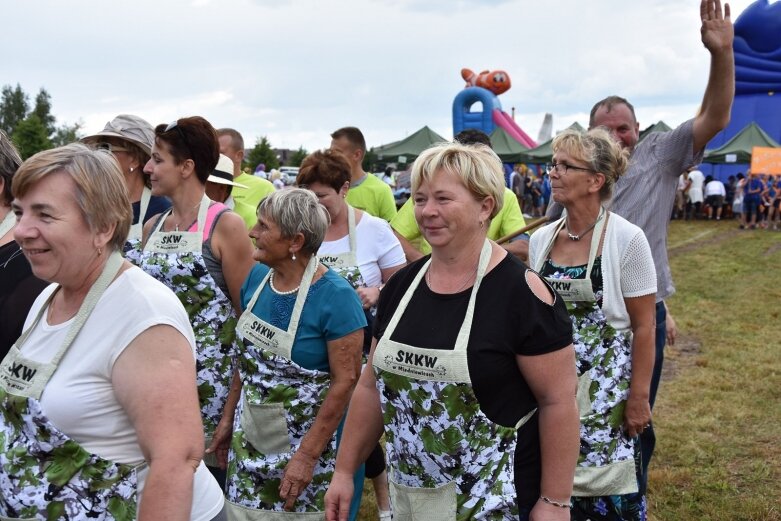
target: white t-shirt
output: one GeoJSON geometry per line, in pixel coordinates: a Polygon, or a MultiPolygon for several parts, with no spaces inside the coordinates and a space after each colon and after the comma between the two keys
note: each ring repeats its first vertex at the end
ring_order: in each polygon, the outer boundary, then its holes
{"type": "MultiPolygon", "coordinates": [[[[399,242],[388,223],[363,211],[356,225],[356,242],[358,267],[364,280],[368,287],[376,287],[382,285],[382,276],[380,270],[402,265],[406,263],[406,258],[399,242]]],[[[346,235],[340,239],[333,241],[323,241],[317,255],[345,253],[349,251],[349,236],[346,235]]]]}
{"type": "Polygon", "coordinates": [[[704,176],[702,172],[698,170],[692,170],[689,174],[689,179],[692,183],[688,193],[689,199],[692,203],[703,202],[703,194],[704,176]]]}
{"type": "Polygon", "coordinates": [[[705,187],[705,197],[716,195],[726,196],[726,192],[724,184],[718,180],[711,180],[705,187]]]}
{"type": "MultiPolygon", "coordinates": [[[[130,342],[150,327],[163,324],[172,326],[186,338],[195,356],[195,340],[188,316],[181,303],[172,291],[135,266],[121,274],[105,291],[42,393],[41,406],[51,422],[86,450],[110,461],[133,465],[142,463],[144,459],[132,423],[115,396],[112,384],[112,371],[114,363],[130,342]]],[[[194,476],[191,521],[208,521],[219,513],[225,503],[219,486],[202,461],[194,476]]],[[[53,326],[47,325],[46,312],[22,348],[24,355],[39,362],[49,362],[61,346],[73,320],[53,326]]],[[[52,284],[41,293],[31,308],[24,329],[28,328],[41,308],[57,286],[52,284]]],[[[148,467],[138,472],[140,504],[148,467]]]]}

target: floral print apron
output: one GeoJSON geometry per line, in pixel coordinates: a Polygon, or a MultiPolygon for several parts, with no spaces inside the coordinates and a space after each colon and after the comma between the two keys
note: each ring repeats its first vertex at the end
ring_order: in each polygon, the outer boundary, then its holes
{"type": "Polygon", "coordinates": [[[319,262],[317,256],[313,255],[307,266],[297,295],[289,325],[285,331],[254,315],[252,310],[273,271],[269,271],[253,295],[238,323],[239,336],[246,341],[239,358],[239,369],[242,380],[242,395],[238,406],[229,458],[227,492],[228,508],[231,520],[266,520],[325,519],[324,496],[334,471],[336,454],[336,435],[332,437],[315,466],[312,480],[296,500],[296,512],[287,512],[283,510],[284,501],[279,495],[279,488],[286,466],[298,449],[304,436],[310,429],[330,386],[330,373],[304,368],[292,361],[292,350],[303,307],[319,262]]]}
{"type": "Polygon", "coordinates": [[[66,520],[73,521],[106,520],[130,521],[136,519],[137,491],[137,472],[147,466],[143,461],[136,465],[115,463],[90,453],[52,424],[41,407],[40,399],[46,385],[102,295],[122,266],[122,257],[118,252],[110,256],[102,273],[89,292],[70,326],[63,344],[49,363],[43,363],[28,359],[22,353],[23,345],[48,308],[56,291],[39,311],[32,324],[12,347],[0,366],[0,520],[66,520]]]}
{"type": "MultiPolygon", "coordinates": [[[[637,494],[638,488],[635,461],[636,448],[634,439],[629,437],[624,430],[624,411],[631,379],[632,330],[618,331],[609,324],[600,306],[601,294],[595,294],[592,286],[591,275],[609,214],[602,208],[599,220],[593,231],[585,277],[581,279],[573,279],[560,272],[545,277],[546,281],[556,290],[565,302],[573,324],[573,343],[575,348],[578,379],[577,401],[580,415],[580,451],[573,489],[573,504],[581,499],[623,496],[637,494]]],[[[536,270],[541,271],[559,232],[566,222],[563,217],[558,223],[536,270]]],[[[644,519],[644,507],[642,515],[615,519],[644,519]]]]}
{"type": "Polygon", "coordinates": [[[144,222],[144,218],[146,214],[151,197],[151,188],[144,186],[140,201],[139,215],[138,222],[131,225],[128,237],[124,247],[124,253],[127,254],[128,252],[138,248],[141,242],[142,238],[144,222]]]}
{"type": "Polygon", "coordinates": [[[486,240],[481,252],[476,279],[464,318],[453,350],[428,349],[392,341],[391,337],[415,291],[429,267],[430,259],[421,269],[402,298],[375,350],[373,363],[382,402],[391,495],[395,521],[435,521],[477,519],[503,520],[518,519],[513,467],[518,428],[533,415],[534,410],[515,426],[501,426],[488,419],[481,410],[471,385],[467,360],[467,349],[477,294],[491,257],[491,243],[486,240]]]}
{"type": "MultiPolygon", "coordinates": [[[[211,201],[204,195],[201,201],[197,221],[197,231],[163,231],[162,226],[172,209],[167,210],[151,233],[143,250],[136,249],[128,253],[127,258],[149,274],[173,290],[187,311],[196,339],[196,363],[198,392],[204,429],[206,448],[210,445],[214,431],[221,417],[228,394],[232,373],[235,350],[235,338],[236,316],[229,298],[219,287],[207,269],[202,251],[203,233],[207,214],[211,201]]],[[[216,458],[209,454],[203,459],[208,466],[217,466],[216,458]]]]}

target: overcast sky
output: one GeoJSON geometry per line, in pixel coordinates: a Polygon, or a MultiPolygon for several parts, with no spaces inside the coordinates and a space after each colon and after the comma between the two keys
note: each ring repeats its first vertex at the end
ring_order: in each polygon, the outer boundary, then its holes
{"type": "MultiPolygon", "coordinates": [[[[452,137],[452,101],[464,84],[459,69],[508,71],[513,87],[499,98],[506,113],[516,107],[516,121],[535,140],[546,111],[553,114],[554,131],[578,121],[585,126],[592,103],[610,94],[623,95],[635,104],[641,129],[661,119],[673,127],[696,113],[708,77],[709,55],[700,42],[699,2],[694,0],[544,0],[540,1],[466,0],[137,0],[130,2],[67,0],[3,1],[3,29],[0,33],[0,84],[19,84],[33,97],[41,86],[50,92],[58,123],[82,121],[86,133],[95,132],[118,113],[138,114],[154,125],[188,115],[203,115],[216,127],[231,126],[243,133],[248,146],[265,134],[274,147],[315,149],[329,146],[329,133],[342,126],[355,125],[363,129],[369,147],[395,141],[426,125],[447,138],[452,137]]],[[[736,0],[732,4],[733,22],[752,0],[736,0]]]]}

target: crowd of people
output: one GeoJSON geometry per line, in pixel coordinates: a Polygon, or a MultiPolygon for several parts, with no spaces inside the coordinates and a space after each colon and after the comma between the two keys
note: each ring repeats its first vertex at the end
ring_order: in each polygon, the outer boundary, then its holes
{"type": "Polygon", "coordinates": [[[702,172],[693,167],[683,172],[679,178],[675,206],[671,219],[738,220],[740,229],[752,229],[759,228],[777,231],[781,215],[779,208],[781,204],[781,177],[747,171],[748,177],[742,173],[729,175],[726,184],[709,175],[705,177],[702,172]]]}
{"type": "Polygon", "coordinates": [[[652,410],[659,385],[665,341],[675,341],[676,325],[664,302],[674,291],[665,245],[670,215],[687,207],[715,219],[727,218],[738,197],[749,228],[759,223],[753,215],[765,206],[768,224],[777,224],[780,183],[754,174],[723,186],[695,175],[706,143],[727,124],[735,86],[731,21],[716,0],[701,1],[702,41],[711,56],[711,72],[699,114],[670,132],[652,134],[641,142],[633,105],[613,95],[592,106],[588,131],[568,130],[553,139],[553,158],[541,177],[521,166],[506,181],[505,169],[484,133],[468,131],[423,152],[407,171],[411,198],[398,209],[389,183],[361,169],[367,146],[361,130],[349,126],[333,131],[329,148],[306,156],[292,188],[243,172],[244,144],[241,134],[193,115],[154,127],[136,115],[120,115],[81,142],[42,152],[22,162],[8,138],[0,132],[0,510],[2,519],[276,520],[288,518],[356,520],[365,476],[373,480],[380,520],[513,519],[537,521],[646,519],[647,470],[655,445],[652,410]],[[546,217],[552,222],[526,236],[524,212],[546,217]]]}

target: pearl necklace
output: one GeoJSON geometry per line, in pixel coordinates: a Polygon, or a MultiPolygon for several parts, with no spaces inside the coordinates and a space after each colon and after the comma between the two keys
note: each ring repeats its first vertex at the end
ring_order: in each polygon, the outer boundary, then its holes
{"type": "Polygon", "coordinates": [[[270,270],[269,284],[273,292],[279,295],[291,295],[297,293],[300,288],[300,284],[296,287],[292,289],[287,291],[283,291],[277,290],[274,284],[274,277],[275,273],[273,269],[270,270]]]}

